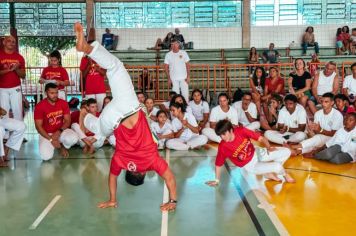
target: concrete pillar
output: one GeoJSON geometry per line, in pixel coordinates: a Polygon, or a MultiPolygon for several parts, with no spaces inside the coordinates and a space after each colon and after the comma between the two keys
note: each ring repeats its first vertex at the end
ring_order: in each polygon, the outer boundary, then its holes
{"type": "Polygon", "coordinates": [[[251,27],[250,12],[251,0],[243,0],[242,3],[242,26],[242,48],[250,48],[251,27]]]}
{"type": "Polygon", "coordinates": [[[86,0],[86,13],[87,33],[87,39],[90,40],[95,40],[96,37],[95,32],[95,18],[94,14],[95,10],[94,0],[86,0]]]}

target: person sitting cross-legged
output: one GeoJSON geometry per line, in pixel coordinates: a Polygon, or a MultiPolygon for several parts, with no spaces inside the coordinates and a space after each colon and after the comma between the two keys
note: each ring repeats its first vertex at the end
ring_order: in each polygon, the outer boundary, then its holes
{"type": "Polygon", "coordinates": [[[321,147],[333,136],[338,129],[342,128],[343,124],[343,117],[341,113],[333,107],[334,105],[334,95],[331,93],[326,93],[322,95],[321,100],[322,110],[316,111],[314,118],[314,122],[309,122],[307,126],[307,130],[309,138],[305,140],[298,144],[292,145],[290,146],[293,156],[301,154],[306,154],[305,157],[308,157],[312,151],[321,147]]]}
{"type": "Polygon", "coordinates": [[[326,142],[325,146],[322,147],[320,151],[315,154],[315,159],[326,161],[335,164],[341,164],[353,162],[356,160],[356,131],[355,127],[356,123],[356,113],[350,113],[346,115],[344,123],[344,127],[340,128],[330,140],[326,142]]]}
{"type": "Polygon", "coordinates": [[[285,144],[289,142],[297,143],[303,140],[307,137],[304,131],[305,131],[307,120],[307,115],[305,110],[298,102],[298,98],[292,94],[288,94],[284,99],[285,107],[282,108],[279,113],[277,123],[277,127],[273,130],[267,130],[264,135],[269,141],[279,144],[285,144]]]}

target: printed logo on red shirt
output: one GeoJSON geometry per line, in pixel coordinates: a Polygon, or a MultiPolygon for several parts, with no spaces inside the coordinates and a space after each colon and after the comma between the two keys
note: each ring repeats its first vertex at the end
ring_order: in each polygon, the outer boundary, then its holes
{"type": "Polygon", "coordinates": [[[12,68],[15,64],[19,63],[19,60],[13,59],[3,59],[5,60],[1,60],[1,64],[2,64],[4,69],[11,69],[11,66],[12,68]]]}
{"type": "Polygon", "coordinates": [[[57,78],[61,78],[61,74],[62,73],[58,72],[47,71],[45,74],[46,79],[49,80],[55,79],[57,78]]]}
{"type": "Polygon", "coordinates": [[[238,158],[240,160],[244,160],[251,156],[253,151],[253,146],[250,140],[248,139],[244,139],[243,141],[236,149],[233,153],[232,157],[234,158],[238,158]]]}
{"type": "Polygon", "coordinates": [[[135,172],[137,168],[135,163],[131,161],[129,162],[128,162],[127,166],[127,170],[134,172],[135,172]]]}
{"type": "Polygon", "coordinates": [[[51,126],[55,126],[61,123],[62,122],[63,112],[62,110],[58,110],[60,111],[52,112],[50,113],[46,115],[46,116],[48,120],[49,125],[51,126]]]}

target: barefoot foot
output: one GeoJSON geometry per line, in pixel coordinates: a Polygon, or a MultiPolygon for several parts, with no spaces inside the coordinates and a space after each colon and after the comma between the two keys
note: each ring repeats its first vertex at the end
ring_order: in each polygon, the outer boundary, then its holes
{"type": "Polygon", "coordinates": [[[287,172],[284,176],[284,177],[286,181],[286,182],[291,183],[295,183],[296,182],[287,172]]]}
{"type": "Polygon", "coordinates": [[[277,181],[277,182],[281,182],[282,180],[279,178],[278,177],[275,173],[268,173],[264,175],[264,177],[270,180],[277,181]]]}

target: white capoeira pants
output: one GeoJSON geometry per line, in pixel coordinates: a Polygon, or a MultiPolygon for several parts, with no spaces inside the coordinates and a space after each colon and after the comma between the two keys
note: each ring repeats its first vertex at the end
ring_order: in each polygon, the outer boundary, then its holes
{"type": "Polygon", "coordinates": [[[97,102],[98,110],[100,113],[103,107],[104,98],[106,97],[106,93],[102,93],[100,94],[90,94],[85,96],[85,98],[86,100],[90,98],[94,98],[97,102]]]}
{"type": "Polygon", "coordinates": [[[250,123],[244,126],[246,128],[250,130],[255,131],[259,129],[260,127],[260,123],[259,121],[255,121],[255,122],[250,123]]]}
{"type": "Polygon", "coordinates": [[[99,118],[97,118],[90,114],[86,115],[84,122],[85,127],[92,132],[101,136],[107,137],[113,133],[113,131],[122,119],[136,112],[140,109],[139,103],[130,77],[122,62],[116,57],[109,52],[96,41],[92,43],[93,49],[91,53],[88,56],[92,58],[101,67],[107,70],[106,74],[110,85],[113,98],[111,102],[104,108],[99,118]]]}
{"type": "Polygon", "coordinates": [[[24,134],[26,129],[26,124],[22,121],[16,120],[11,118],[3,117],[4,118],[0,118],[0,134],[1,132],[0,141],[0,156],[4,156],[4,152],[3,139],[5,135],[5,131],[9,131],[10,135],[5,145],[11,149],[16,150],[14,151],[19,151],[24,138],[24,134]]]}
{"type": "Polygon", "coordinates": [[[6,117],[9,117],[9,111],[11,107],[11,109],[13,114],[13,118],[16,120],[23,121],[23,116],[22,95],[21,88],[22,87],[19,86],[12,88],[0,88],[0,107],[2,107],[7,113],[6,117]]]}
{"type": "Polygon", "coordinates": [[[86,134],[80,129],[80,125],[77,123],[73,123],[71,126],[71,128],[77,135],[79,139],[79,145],[84,148],[85,144],[82,140],[82,139],[87,138],[91,139],[94,138],[97,140],[93,143],[93,147],[97,149],[101,148],[103,146],[105,139],[105,137],[99,137],[95,135],[96,136],[86,136],[86,134]]]}
{"type": "Polygon", "coordinates": [[[185,141],[179,138],[170,139],[166,141],[166,147],[170,149],[177,150],[186,150],[193,149],[197,147],[205,145],[208,141],[208,139],[206,136],[202,135],[195,135],[189,139],[185,141]]]}
{"type": "Polygon", "coordinates": [[[189,96],[189,84],[184,80],[172,80],[172,90],[178,94],[181,94],[185,99],[187,103],[190,101],[189,96]]]}
{"type": "Polygon", "coordinates": [[[291,151],[287,148],[282,147],[278,147],[277,150],[268,153],[266,149],[262,148],[256,147],[255,153],[251,161],[242,168],[248,172],[257,175],[261,175],[269,173],[274,173],[282,175],[285,175],[285,170],[283,166],[284,162],[290,157],[291,153],[291,151]]]}
{"type": "MultiPolygon", "coordinates": [[[[49,140],[40,135],[39,136],[39,150],[41,159],[45,161],[52,159],[54,154],[54,147],[49,140]]],[[[62,143],[65,148],[68,149],[77,143],[79,139],[77,134],[71,129],[65,129],[61,134],[59,138],[60,143],[62,143]]],[[[51,135],[51,133],[48,134],[51,135]]]]}
{"type": "Polygon", "coordinates": [[[299,131],[295,133],[290,132],[286,132],[282,134],[278,131],[274,130],[267,130],[264,135],[269,141],[277,144],[281,144],[281,145],[287,142],[299,143],[300,142],[306,139],[307,137],[306,133],[304,132],[299,131]],[[284,137],[288,135],[290,137],[287,139],[284,137]]]}
{"type": "Polygon", "coordinates": [[[305,140],[301,142],[302,148],[302,154],[310,152],[317,148],[319,148],[326,144],[326,142],[332,138],[332,137],[320,134],[317,134],[311,138],[305,140]]]}
{"type": "Polygon", "coordinates": [[[218,143],[222,142],[221,141],[220,135],[219,137],[215,132],[215,130],[209,127],[208,128],[204,128],[202,131],[203,136],[204,135],[210,140],[214,142],[218,143]]]}

